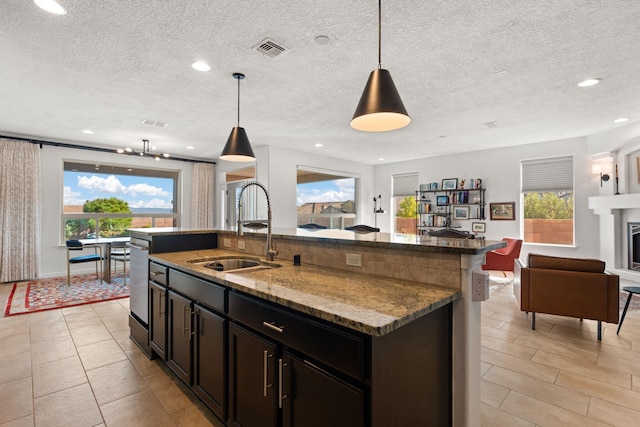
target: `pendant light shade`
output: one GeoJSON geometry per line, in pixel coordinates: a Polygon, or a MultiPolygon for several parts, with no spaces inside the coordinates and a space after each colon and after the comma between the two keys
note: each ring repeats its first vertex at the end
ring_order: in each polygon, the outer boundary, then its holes
{"type": "Polygon", "coordinates": [[[379,132],[399,129],[408,125],[411,121],[396,88],[389,71],[384,69],[375,69],[370,75],[350,125],[356,130],[372,132],[379,132]]]}
{"type": "Polygon", "coordinates": [[[240,162],[248,162],[256,159],[244,128],[238,126],[233,128],[220,157],[221,159],[229,161],[240,162]]]}
{"type": "Polygon", "coordinates": [[[388,70],[381,68],[381,0],[378,0],[378,68],[371,72],[368,80],[354,115],[350,123],[351,127],[357,130],[371,132],[379,132],[399,129],[408,125],[411,121],[388,70]]]}
{"type": "Polygon", "coordinates": [[[244,79],[246,75],[239,73],[234,73],[233,77],[238,80],[238,99],[237,126],[233,128],[222,152],[220,156],[220,159],[228,161],[239,162],[246,162],[255,161],[256,159],[246,133],[245,129],[239,126],[240,116],[240,80],[244,79]]]}

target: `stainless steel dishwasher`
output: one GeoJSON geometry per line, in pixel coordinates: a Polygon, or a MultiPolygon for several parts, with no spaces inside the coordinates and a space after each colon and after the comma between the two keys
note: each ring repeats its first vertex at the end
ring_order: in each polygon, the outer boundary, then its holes
{"type": "Polygon", "coordinates": [[[139,239],[131,238],[131,242],[128,244],[130,251],[130,318],[131,334],[134,339],[144,350],[148,348],[148,281],[149,273],[148,258],[150,242],[139,239]]]}

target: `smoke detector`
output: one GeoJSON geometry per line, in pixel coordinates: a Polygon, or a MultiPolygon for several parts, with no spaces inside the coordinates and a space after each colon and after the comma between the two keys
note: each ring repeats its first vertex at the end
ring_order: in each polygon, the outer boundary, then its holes
{"type": "Polygon", "coordinates": [[[288,50],[288,49],[280,45],[271,39],[267,38],[262,41],[253,47],[252,49],[262,54],[271,58],[274,58],[278,56],[288,50]]]}

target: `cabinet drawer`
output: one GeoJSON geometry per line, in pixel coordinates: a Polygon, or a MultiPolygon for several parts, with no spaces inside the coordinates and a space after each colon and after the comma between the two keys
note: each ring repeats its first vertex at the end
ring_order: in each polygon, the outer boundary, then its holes
{"type": "Polygon", "coordinates": [[[164,284],[166,287],[167,283],[167,267],[157,263],[153,262],[149,262],[149,278],[157,283],[164,284]]]}
{"type": "Polygon", "coordinates": [[[225,312],[225,301],[226,289],[218,285],[173,269],[169,269],[169,282],[170,288],[197,302],[223,313],[225,312]]]}
{"type": "Polygon", "coordinates": [[[229,296],[229,313],[230,317],[261,333],[270,337],[285,345],[295,349],[318,361],[326,364],[344,373],[360,380],[364,380],[364,339],[358,336],[284,310],[276,307],[272,304],[260,301],[258,299],[231,292],[229,296]]]}

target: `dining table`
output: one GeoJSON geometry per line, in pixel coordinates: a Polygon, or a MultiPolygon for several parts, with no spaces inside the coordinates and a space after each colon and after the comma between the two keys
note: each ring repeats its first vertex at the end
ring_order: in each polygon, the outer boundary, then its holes
{"type": "Polygon", "coordinates": [[[102,269],[103,275],[103,280],[107,283],[111,283],[111,251],[113,247],[123,247],[130,242],[130,237],[99,237],[101,238],[87,239],[80,239],[80,242],[84,245],[100,245],[103,249],[103,265],[102,269]]]}

